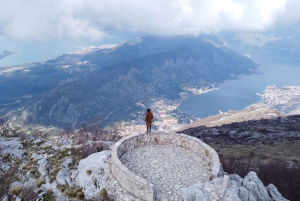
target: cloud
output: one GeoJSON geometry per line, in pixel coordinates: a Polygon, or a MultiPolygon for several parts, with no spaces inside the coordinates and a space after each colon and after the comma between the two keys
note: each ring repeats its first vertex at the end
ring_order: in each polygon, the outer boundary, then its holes
{"type": "Polygon", "coordinates": [[[171,35],[184,34],[197,35],[201,33],[208,33],[224,31],[262,31],[275,26],[279,23],[293,23],[299,20],[300,14],[299,15],[300,4],[298,0],[190,0],[154,0],[150,1],[142,0],[114,0],[110,1],[104,0],[25,0],[11,0],[1,2],[0,13],[0,36],[8,38],[17,41],[36,41],[57,38],[69,38],[78,39],[83,38],[96,41],[104,37],[112,31],[119,31],[145,34],[171,35]]]}
{"type": "Polygon", "coordinates": [[[3,58],[13,54],[15,54],[15,52],[9,50],[5,50],[1,52],[0,53],[0,60],[3,59],[3,58]]]}
{"type": "Polygon", "coordinates": [[[300,22],[300,1],[298,0],[287,0],[285,3],[285,13],[284,11],[283,15],[279,16],[277,20],[278,20],[278,23],[282,25],[291,24],[295,23],[300,22]]]}

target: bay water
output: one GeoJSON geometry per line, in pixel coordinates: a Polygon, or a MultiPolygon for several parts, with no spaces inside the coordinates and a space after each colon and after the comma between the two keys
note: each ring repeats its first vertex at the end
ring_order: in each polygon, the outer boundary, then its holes
{"type": "Polygon", "coordinates": [[[261,100],[257,93],[261,93],[267,88],[265,87],[274,85],[283,86],[300,86],[300,62],[294,55],[296,54],[289,54],[289,52],[284,51],[284,53],[277,52],[275,53],[271,51],[260,48],[245,48],[241,50],[245,53],[250,53],[252,59],[255,63],[260,64],[259,70],[262,74],[254,75],[249,75],[245,76],[241,79],[227,81],[225,84],[218,89],[202,94],[192,96],[184,100],[177,110],[202,118],[212,115],[214,115],[231,110],[238,110],[243,109],[252,104],[261,100]]]}

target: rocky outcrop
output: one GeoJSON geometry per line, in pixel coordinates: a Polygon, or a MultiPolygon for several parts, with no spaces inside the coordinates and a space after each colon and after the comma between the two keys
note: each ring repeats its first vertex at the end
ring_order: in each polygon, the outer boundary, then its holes
{"type": "Polygon", "coordinates": [[[106,166],[110,157],[111,151],[107,150],[105,151],[99,152],[92,154],[86,158],[81,160],[78,167],[78,172],[74,173],[75,176],[76,174],[75,184],[81,187],[84,193],[85,197],[85,199],[88,199],[97,198],[101,189],[105,188],[104,169],[106,166]]]}
{"type": "Polygon", "coordinates": [[[270,195],[269,197],[268,192],[264,186],[261,180],[258,178],[256,173],[254,172],[249,172],[247,176],[244,178],[243,183],[242,185],[254,196],[257,201],[267,201],[271,200],[270,195]]]}
{"type": "Polygon", "coordinates": [[[56,179],[56,180],[58,184],[65,185],[73,186],[73,184],[71,180],[71,176],[70,178],[71,175],[68,169],[66,168],[61,169],[57,174],[56,179]]]}
{"type": "Polygon", "coordinates": [[[256,173],[251,171],[243,179],[237,175],[227,175],[221,176],[215,179],[208,183],[202,184],[200,183],[185,189],[184,192],[185,197],[184,198],[185,201],[194,201],[198,200],[209,201],[262,201],[287,201],[278,191],[276,187],[272,184],[265,187],[260,179],[258,178],[256,173]],[[226,178],[230,179],[226,182],[226,178]],[[226,185],[224,184],[229,183],[226,185]]]}
{"type": "Polygon", "coordinates": [[[209,195],[208,194],[204,189],[203,191],[201,184],[198,183],[198,184],[192,186],[188,188],[183,190],[183,194],[182,195],[185,201],[205,201],[207,200],[209,195]]]}
{"type": "Polygon", "coordinates": [[[270,184],[266,187],[269,193],[269,194],[274,201],[289,201],[283,197],[282,196],[278,191],[276,187],[272,184],[270,184]]]}
{"type": "Polygon", "coordinates": [[[11,157],[22,158],[24,153],[23,146],[19,138],[11,139],[1,139],[0,137],[0,155],[7,154],[9,154],[11,157]]]}
{"type": "Polygon", "coordinates": [[[56,180],[58,184],[64,185],[68,184],[69,186],[73,186],[73,183],[71,178],[71,174],[68,168],[69,166],[73,161],[71,158],[67,158],[61,165],[61,170],[57,173],[56,180]]]}
{"type": "Polygon", "coordinates": [[[240,189],[239,190],[238,195],[242,201],[256,201],[255,197],[253,196],[251,192],[247,191],[249,190],[247,189],[242,186],[238,188],[240,189]]]}
{"type": "Polygon", "coordinates": [[[2,157],[0,157],[0,172],[1,170],[5,172],[10,169],[10,166],[4,162],[2,161],[2,157]]]}

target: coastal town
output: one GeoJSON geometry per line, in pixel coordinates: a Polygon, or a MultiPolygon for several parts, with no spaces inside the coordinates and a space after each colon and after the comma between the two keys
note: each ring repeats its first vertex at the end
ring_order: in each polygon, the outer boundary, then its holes
{"type": "MultiPolygon", "coordinates": [[[[152,128],[154,130],[169,131],[178,129],[184,125],[189,124],[195,121],[201,119],[199,118],[177,110],[177,109],[181,101],[172,101],[167,99],[163,99],[158,101],[152,101],[149,105],[154,116],[152,128]]],[[[136,103],[136,105],[142,109],[136,113],[131,113],[130,115],[133,120],[124,122],[119,122],[115,124],[113,129],[117,129],[119,134],[122,136],[125,136],[132,133],[146,131],[145,123],[144,118],[145,120],[145,114],[147,106],[142,103],[136,103]]],[[[109,130],[112,128],[108,127],[107,129],[109,130]]]]}
{"type": "Polygon", "coordinates": [[[262,94],[257,94],[261,97],[260,101],[249,106],[250,107],[265,107],[276,110],[286,115],[293,115],[300,114],[300,106],[299,108],[300,100],[300,86],[279,86],[273,85],[275,86],[268,86],[262,94]]]}

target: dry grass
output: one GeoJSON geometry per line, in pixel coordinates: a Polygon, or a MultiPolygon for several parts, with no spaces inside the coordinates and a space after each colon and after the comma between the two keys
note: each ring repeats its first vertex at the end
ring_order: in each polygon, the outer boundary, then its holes
{"type": "Polygon", "coordinates": [[[36,181],[36,185],[39,189],[41,186],[41,185],[46,183],[45,179],[42,177],[41,177],[37,179],[36,181]]]}
{"type": "Polygon", "coordinates": [[[29,186],[24,187],[22,191],[19,196],[23,199],[21,200],[36,200],[36,199],[38,195],[36,191],[36,190],[35,186],[31,185],[27,185],[29,186]]]}
{"type": "Polygon", "coordinates": [[[87,174],[90,175],[91,175],[92,171],[91,170],[87,170],[87,174]]]}
{"type": "Polygon", "coordinates": [[[60,169],[61,168],[55,167],[54,168],[50,170],[49,174],[52,176],[56,176],[60,169]]]}
{"type": "Polygon", "coordinates": [[[52,190],[48,190],[44,195],[45,196],[43,196],[45,201],[56,201],[56,199],[54,195],[53,196],[53,191],[52,190]]]}
{"type": "Polygon", "coordinates": [[[71,187],[67,185],[57,185],[57,187],[63,194],[64,192],[64,195],[70,198],[76,198],[80,200],[84,199],[84,193],[83,193],[81,188],[78,186],[73,186],[71,187]]]}
{"type": "Polygon", "coordinates": [[[112,200],[108,197],[106,189],[102,189],[99,194],[100,196],[100,200],[103,201],[110,201],[112,200]]]}
{"type": "Polygon", "coordinates": [[[41,148],[45,150],[52,148],[51,147],[53,146],[49,145],[45,145],[41,148]]]}
{"type": "Polygon", "coordinates": [[[12,187],[10,191],[11,191],[11,193],[15,195],[19,195],[23,189],[23,186],[22,185],[19,185],[12,187]]]}

